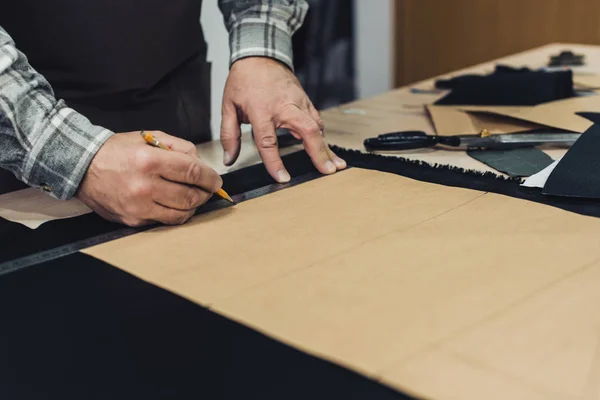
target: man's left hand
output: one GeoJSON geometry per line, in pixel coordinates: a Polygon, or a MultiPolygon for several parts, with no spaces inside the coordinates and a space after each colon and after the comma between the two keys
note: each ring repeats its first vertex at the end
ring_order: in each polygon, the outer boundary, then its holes
{"type": "Polygon", "coordinates": [[[249,57],[238,60],[232,65],[224,91],[222,111],[221,140],[224,150],[224,163],[231,166],[239,156],[241,140],[240,123],[250,123],[253,128],[255,141],[266,168],[270,175],[278,182],[286,182],[290,180],[290,176],[284,166],[279,154],[276,133],[276,128],[287,128],[293,136],[302,141],[316,168],[322,173],[331,174],[346,167],[346,163],[334,154],[324,141],[323,133],[324,127],[320,116],[293,73],[287,66],[273,59],[261,57],[249,57]]]}

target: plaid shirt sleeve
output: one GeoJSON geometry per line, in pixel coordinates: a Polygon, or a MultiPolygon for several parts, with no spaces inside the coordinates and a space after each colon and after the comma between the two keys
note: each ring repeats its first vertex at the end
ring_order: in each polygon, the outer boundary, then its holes
{"type": "Polygon", "coordinates": [[[264,56],[276,59],[282,62],[293,70],[292,36],[301,26],[308,10],[308,3],[303,0],[219,0],[219,6],[224,17],[226,27],[229,32],[230,49],[231,53],[230,60],[230,65],[239,59],[251,56],[264,56]]]}
{"type": "Polygon", "coordinates": [[[101,146],[113,133],[103,128],[92,125],[90,121],[67,106],[63,101],[55,99],[53,91],[47,80],[33,69],[29,64],[26,56],[17,49],[14,42],[5,30],[0,27],[0,166],[13,172],[17,178],[31,186],[39,188],[59,199],[69,199],[74,195],[92,159],[101,146]]]}

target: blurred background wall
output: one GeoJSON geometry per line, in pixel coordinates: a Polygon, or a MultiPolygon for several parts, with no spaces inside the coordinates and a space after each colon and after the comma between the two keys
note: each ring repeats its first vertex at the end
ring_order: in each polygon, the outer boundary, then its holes
{"type": "Polygon", "coordinates": [[[400,86],[454,70],[550,43],[567,43],[600,44],[600,0],[394,0],[393,24],[395,28],[394,37],[394,85],[400,86]]]}

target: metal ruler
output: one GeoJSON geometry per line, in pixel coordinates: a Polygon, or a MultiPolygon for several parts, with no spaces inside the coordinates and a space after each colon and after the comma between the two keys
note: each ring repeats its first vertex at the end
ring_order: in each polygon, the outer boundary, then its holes
{"type": "MultiPolygon", "coordinates": [[[[72,254],[84,249],[155,228],[159,225],[157,224],[139,228],[130,228],[128,227],[109,232],[44,251],[39,252],[0,264],[0,275],[6,274],[24,268],[52,260],[72,254]]],[[[239,203],[253,199],[298,185],[322,176],[316,171],[307,174],[292,178],[290,182],[283,184],[274,183],[266,186],[233,196],[232,197],[235,203],[239,203]]],[[[224,200],[219,200],[207,204],[201,207],[197,210],[196,215],[203,214],[234,206],[230,203],[224,200]]]]}

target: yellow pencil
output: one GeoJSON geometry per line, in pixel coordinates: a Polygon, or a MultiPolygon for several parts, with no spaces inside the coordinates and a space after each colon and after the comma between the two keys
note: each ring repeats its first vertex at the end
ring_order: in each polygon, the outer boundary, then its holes
{"type": "MultiPolygon", "coordinates": [[[[151,134],[145,131],[141,131],[140,133],[143,138],[147,143],[151,145],[162,149],[171,151],[171,149],[162,143],[151,134]]],[[[221,188],[215,193],[231,203],[234,203],[230,196],[221,188]]]]}

